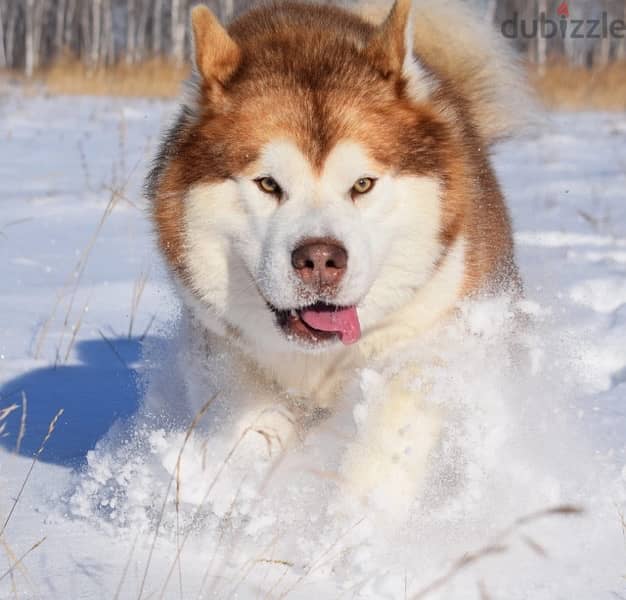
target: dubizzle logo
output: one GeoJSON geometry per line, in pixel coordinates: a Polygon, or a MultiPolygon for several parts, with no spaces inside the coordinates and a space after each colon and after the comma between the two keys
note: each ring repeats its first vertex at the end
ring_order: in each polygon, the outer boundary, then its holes
{"type": "Polygon", "coordinates": [[[569,13],[569,8],[567,2],[564,0],[558,6],[556,11],[558,16],[561,17],[569,18],[570,14],[569,13]]]}
{"type": "Polygon", "coordinates": [[[541,12],[538,17],[530,20],[524,18],[520,19],[518,11],[513,13],[513,17],[504,21],[501,26],[502,35],[511,39],[520,38],[534,38],[538,37],[553,38],[559,35],[563,38],[580,39],[595,39],[611,37],[623,39],[626,29],[626,22],[622,19],[609,19],[609,15],[605,10],[601,14],[601,19],[580,19],[570,18],[570,10],[567,0],[562,0],[555,9],[557,20],[548,18],[545,12],[541,12]]]}

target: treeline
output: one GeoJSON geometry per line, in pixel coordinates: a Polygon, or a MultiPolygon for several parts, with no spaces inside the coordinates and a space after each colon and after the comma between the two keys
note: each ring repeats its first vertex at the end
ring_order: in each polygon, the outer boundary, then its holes
{"type": "MultiPolygon", "coordinates": [[[[63,56],[73,56],[93,67],[112,65],[122,60],[132,64],[153,57],[161,57],[180,63],[186,60],[191,45],[188,22],[190,8],[199,0],[0,0],[0,67],[23,70],[29,76],[63,56]]],[[[207,3],[224,21],[232,18],[235,10],[235,0],[215,0],[207,3]]]]}
{"type": "MultiPolygon", "coordinates": [[[[187,59],[191,46],[188,19],[190,8],[200,0],[0,0],[0,67],[22,70],[28,75],[64,56],[74,57],[91,67],[108,66],[122,61],[133,63],[156,57],[182,63],[187,59]]],[[[485,0],[468,0],[532,61],[542,64],[554,58],[563,58],[572,63],[589,67],[626,58],[625,29],[620,30],[619,23],[626,21],[626,0],[485,0]],[[583,21],[583,25],[576,25],[575,21],[583,21]]],[[[206,4],[225,22],[259,0],[205,0],[206,4]]],[[[375,0],[365,0],[371,5],[380,4],[375,0]]]]}

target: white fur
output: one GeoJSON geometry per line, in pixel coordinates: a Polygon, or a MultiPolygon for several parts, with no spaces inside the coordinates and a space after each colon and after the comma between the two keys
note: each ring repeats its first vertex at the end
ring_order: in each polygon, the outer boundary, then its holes
{"type": "MultiPolygon", "coordinates": [[[[211,393],[219,392],[238,432],[278,401],[297,413],[323,406],[332,407],[356,369],[382,359],[401,345],[428,329],[456,304],[464,277],[464,243],[462,239],[443,257],[439,237],[441,222],[441,183],[432,177],[398,176],[381,168],[358,143],[346,140],[336,145],[317,174],[295,144],[288,140],[277,140],[263,149],[258,160],[236,179],[192,188],[185,199],[184,235],[189,286],[182,289],[190,350],[181,361],[193,380],[186,384],[195,411],[211,393]],[[333,303],[357,306],[364,336],[356,345],[346,347],[335,341],[315,351],[286,338],[266,302],[283,309],[301,305],[298,283],[291,266],[291,252],[303,238],[331,236],[345,245],[349,257],[347,270],[333,303]],[[282,200],[262,192],[253,180],[263,176],[272,176],[285,191],[282,200]],[[349,189],[361,176],[378,179],[370,193],[352,199],[349,189]]],[[[387,432],[399,418],[413,418],[421,409],[406,389],[395,388],[384,391],[388,400],[371,412],[371,419],[360,428],[356,450],[349,450],[343,470],[347,488],[359,498],[377,481],[378,496],[396,490],[396,499],[415,493],[438,427],[427,418],[410,460],[394,461],[396,443],[387,432]],[[385,471],[390,479],[381,479],[385,471]]]]}

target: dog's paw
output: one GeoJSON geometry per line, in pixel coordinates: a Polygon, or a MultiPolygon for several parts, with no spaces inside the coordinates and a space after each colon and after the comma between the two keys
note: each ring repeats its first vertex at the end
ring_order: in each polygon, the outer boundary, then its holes
{"type": "Polygon", "coordinates": [[[418,494],[426,475],[429,456],[439,437],[441,418],[437,410],[425,403],[426,386],[415,385],[415,376],[412,380],[413,385],[409,385],[410,373],[403,373],[390,380],[371,370],[362,372],[361,386],[363,400],[354,407],[354,418],[357,429],[356,439],[348,448],[342,465],[342,476],[348,496],[369,508],[382,511],[394,521],[404,517],[418,494]]]}

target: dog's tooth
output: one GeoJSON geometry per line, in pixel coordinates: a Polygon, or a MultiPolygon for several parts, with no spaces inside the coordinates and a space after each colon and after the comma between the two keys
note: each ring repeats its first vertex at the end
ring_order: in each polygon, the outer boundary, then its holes
{"type": "Polygon", "coordinates": [[[295,309],[291,309],[290,312],[290,316],[293,317],[297,317],[297,313],[295,309]]]}

